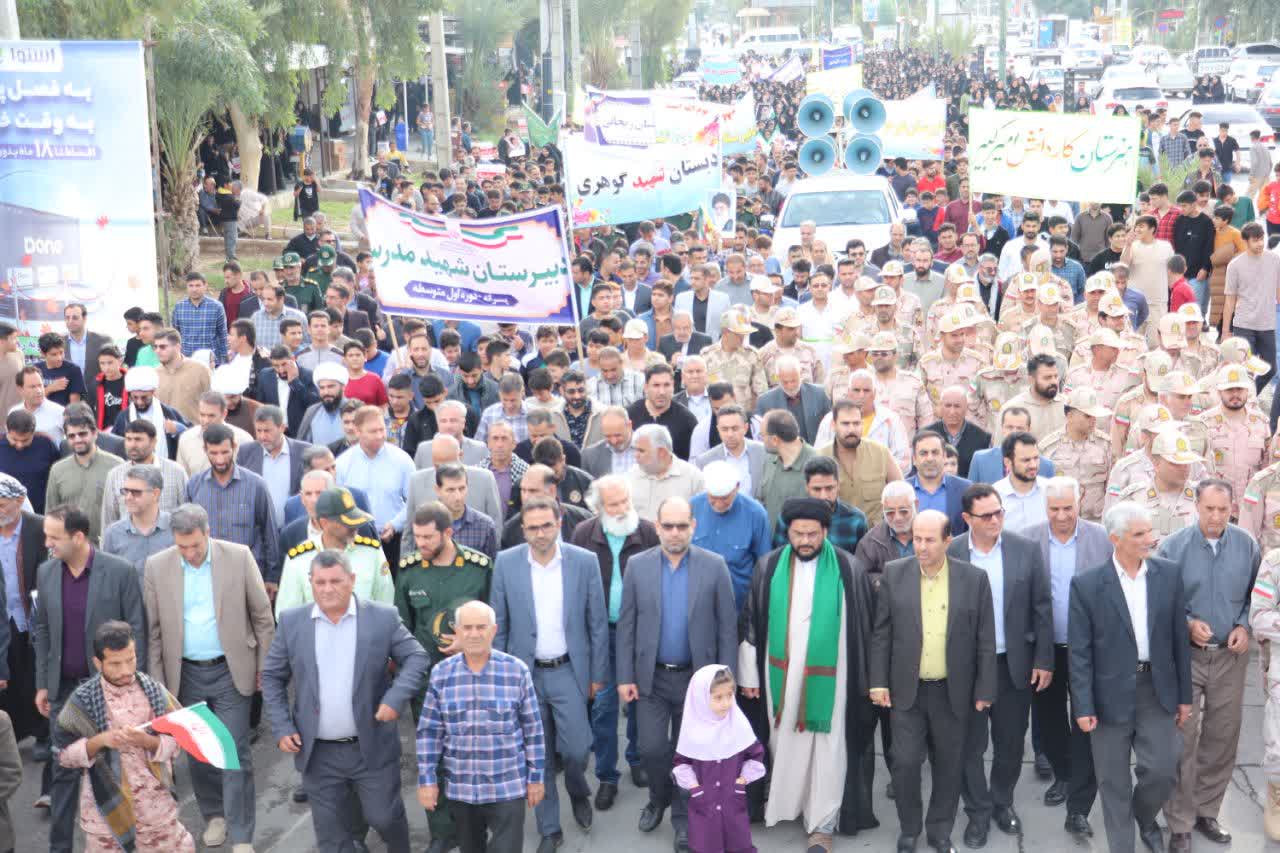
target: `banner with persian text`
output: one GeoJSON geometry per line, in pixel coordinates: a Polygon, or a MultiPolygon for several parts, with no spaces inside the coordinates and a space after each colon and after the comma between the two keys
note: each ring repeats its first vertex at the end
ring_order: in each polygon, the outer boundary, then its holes
{"type": "Polygon", "coordinates": [[[971,190],[975,193],[995,193],[1056,200],[1108,203],[1131,203],[1136,188],[1139,144],[1139,126],[1137,117],[973,109],[969,113],[969,154],[971,190]]]}
{"type": "Polygon", "coordinates": [[[128,335],[122,315],[131,306],[157,311],[158,287],[149,127],[142,44],[138,42],[0,41],[0,320],[20,329],[23,350],[36,355],[35,339],[46,331],[64,332],[63,309],[72,302],[85,305],[96,330],[122,342],[128,335]]]}
{"type": "Polygon", "coordinates": [[[390,314],[461,320],[507,322],[527,324],[571,324],[575,322],[563,214],[557,206],[485,220],[461,220],[415,213],[363,188],[359,195],[369,235],[380,304],[390,314]]]}
{"type": "Polygon", "coordinates": [[[910,159],[942,160],[944,155],[944,140],[946,132],[946,100],[917,95],[905,100],[884,101],[886,123],[876,134],[881,140],[883,153],[886,158],[903,157],[910,159]]]}
{"type": "MultiPolygon", "coordinates": [[[[717,121],[722,122],[719,131],[723,133],[726,123],[734,113],[734,107],[656,91],[605,91],[588,87],[583,136],[587,142],[595,145],[646,148],[655,144],[700,144],[717,121]]],[[[754,115],[754,98],[750,109],[754,115]]]]}
{"type": "Polygon", "coordinates": [[[749,90],[735,105],[725,111],[720,125],[721,151],[725,156],[750,153],[755,150],[758,131],[756,120],[756,105],[754,92],[749,90]]]}

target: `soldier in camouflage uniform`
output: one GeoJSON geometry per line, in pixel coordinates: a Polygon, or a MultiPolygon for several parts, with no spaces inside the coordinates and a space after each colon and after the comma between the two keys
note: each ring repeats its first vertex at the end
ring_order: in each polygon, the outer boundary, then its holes
{"type": "Polygon", "coordinates": [[[828,376],[824,388],[832,405],[849,395],[849,378],[855,370],[870,369],[867,359],[871,338],[864,332],[838,334],[832,345],[833,368],[828,376]]]}
{"type": "Polygon", "coordinates": [[[1019,333],[1027,321],[1038,316],[1037,305],[1037,291],[1041,280],[1034,273],[1023,272],[1014,275],[1008,284],[997,327],[999,332],[1019,333]]]}
{"type": "Polygon", "coordinates": [[[898,366],[906,371],[914,369],[923,350],[919,330],[913,326],[899,324],[897,316],[897,297],[891,287],[879,286],[872,296],[872,305],[874,312],[873,322],[865,325],[858,330],[872,337],[881,333],[889,333],[896,337],[897,358],[898,366]]]}
{"type": "MultiPolygon", "coordinates": [[[[753,329],[744,312],[732,308],[721,319],[721,338],[702,350],[700,354],[706,364],[709,384],[719,382],[729,382],[733,387],[736,401],[749,411],[753,411],[758,397],[767,391],[769,387],[759,352],[745,343],[745,338],[751,334],[753,329]]],[[[778,321],[787,309],[780,309],[778,321]]]]}
{"type": "MultiPolygon", "coordinates": [[[[1137,371],[1140,358],[1148,349],[1145,337],[1130,329],[1129,311],[1120,295],[1112,290],[1104,294],[1100,300],[1095,331],[1102,328],[1109,329],[1119,336],[1121,347],[1117,362],[1124,367],[1137,371]]],[[[1091,358],[1090,344],[1087,338],[1078,342],[1071,356],[1070,362],[1073,369],[1080,364],[1088,364],[1091,358]]]]}
{"type": "Polygon", "coordinates": [[[1140,361],[1141,382],[1120,397],[1114,408],[1111,430],[1113,457],[1123,458],[1129,437],[1131,425],[1143,408],[1160,402],[1159,393],[1165,378],[1172,368],[1168,354],[1158,350],[1145,353],[1140,361]]]}
{"type": "Polygon", "coordinates": [[[1239,525],[1257,539],[1264,553],[1280,548],[1280,461],[1266,466],[1253,476],[1244,490],[1240,505],[1239,525]]]}
{"type": "Polygon", "coordinates": [[[964,348],[964,330],[967,318],[957,307],[945,313],[940,323],[942,342],[941,348],[931,350],[921,358],[919,370],[930,398],[936,411],[942,389],[954,385],[966,387],[984,366],[981,356],[971,350],[964,348]]]}
{"type": "Polygon", "coordinates": [[[1037,308],[1035,316],[1024,321],[1020,332],[1027,336],[1031,329],[1038,326],[1049,329],[1053,333],[1055,349],[1064,361],[1068,359],[1079,336],[1079,332],[1075,324],[1062,313],[1062,292],[1057,284],[1052,283],[1041,285],[1037,290],[1037,308]]]}
{"type": "MultiPolygon", "coordinates": [[[[1207,458],[1208,452],[1208,434],[1204,424],[1194,419],[1205,407],[1206,398],[1200,385],[1186,369],[1175,369],[1166,375],[1159,398],[1161,404],[1169,409],[1179,427],[1192,443],[1192,451],[1207,458]]],[[[1127,449],[1133,449],[1135,445],[1127,449]]]]}
{"type": "Polygon", "coordinates": [[[1269,425],[1266,416],[1248,409],[1248,391],[1254,387],[1254,380],[1243,366],[1233,365],[1221,369],[1207,380],[1216,384],[1219,403],[1193,419],[1203,425],[1207,433],[1208,455],[1217,474],[1231,483],[1233,488],[1232,517],[1238,517],[1240,512],[1240,500],[1253,476],[1269,461],[1268,445],[1269,425]]]}
{"type": "Polygon", "coordinates": [[[1202,378],[1214,372],[1220,364],[1221,356],[1219,348],[1205,333],[1204,318],[1197,303],[1193,301],[1180,306],[1175,316],[1183,319],[1186,345],[1183,349],[1183,356],[1194,361],[1198,364],[1197,370],[1193,372],[1198,378],[1202,378]]]}
{"type": "Polygon", "coordinates": [[[872,337],[868,354],[875,372],[877,399],[898,415],[909,435],[935,420],[932,403],[921,379],[916,373],[903,370],[898,367],[896,351],[897,340],[891,332],[880,332],[872,337]]]}
{"type": "MultiPolygon", "coordinates": [[[[1167,407],[1156,404],[1144,408],[1135,420],[1134,429],[1140,437],[1140,447],[1114,463],[1107,481],[1107,494],[1104,504],[1104,512],[1119,499],[1119,495],[1134,483],[1149,484],[1154,476],[1155,465],[1150,453],[1151,444],[1156,434],[1166,429],[1176,429],[1176,425],[1167,407]]],[[[1191,465],[1189,478],[1197,482],[1210,474],[1207,467],[1203,462],[1191,465]]]]}
{"type": "MultiPolygon", "coordinates": [[[[1083,342],[1091,351],[1089,360],[1073,368],[1067,375],[1063,390],[1069,393],[1074,389],[1088,387],[1097,391],[1099,401],[1104,407],[1113,410],[1122,396],[1141,381],[1137,373],[1120,365],[1117,360],[1123,345],[1119,336],[1109,328],[1100,328],[1083,342]]],[[[1098,429],[1109,435],[1110,427],[1110,414],[1098,423],[1098,429]]]]}
{"type": "Polygon", "coordinates": [[[1193,451],[1186,436],[1176,429],[1167,429],[1158,433],[1152,441],[1151,452],[1154,462],[1154,476],[1149,483],[1135,482],[1119,494],[1118,501],[1133,501],[1149,509],[1152,514],[1154,545],[1158,545],[1168,535],[1197,523],[1194,483],[1189,476],[1191,465],[1204,460],[1193,451]]]}
{"type": "Polygon", "coordinates": [[[966,271],[962,264],[954,263],[947,267],[944,277],[944,294],[934,301],[926,315],[924,339],[930,348],[937,347],[939,340],[941,319],[947,311],[958,304],[957,292],[960,285],[973,282],[972,278],[966,271]]]}
{"type": "Polygon", "coordinates": [[[1082,489],[1079,514],[1086,519],[1095,522],[1101,519],[1106,491],[1106,483],[1112,461],[1109,441],[1105,433],[1097,429],[1098,422],[1110,416],[1110,410],[1101,404],[1093,388],[1084,386],[1066,394],[1066,424],[1064,428],[1050,433],[1040,441],[1041,454],[1055,463],[1056,470],[1068,473],[1077,479],[1082,489]]]}
{"type": "MultiPolygon", "coordinates": [[[[456,608],[471,600],[488,601],[493,562],[486,555],[453,542],[451,514],[442,502],[433,501],[419,507],[412,518],[412,530],[416,551],[401,559],[394,600],[405,625],[427,652],[432,667],[446,657],[462,650],[454,635],[453,621],[456,608]]],[[[443,790],[438,807],[426,814],[434,846],[440,841],[445,849],[456,844],[458,833],[443,790]]],[[[418,720],[430,675],[429,669],[420,693],[411,703],[414,719],[418,720]]]]}
{"type": "Polygon", "coordinates": [[[395,597],[395,585],[381,543],[377,540],[355,534],[356,529],[374,518],[357,506],[350,492],[345,488],[331,488],[319,494],[315,507],[316,520],[321,532],[319,536],[305,540],[287,552],[275,601],[276,616],[287,609],[309,603],[313,600],[309,577],[310,564],[319,550],[332,550],[344,554],[355,573],[355,593],[360,599],[392,604],[395,597]]]}
{"type": "Polygon", "coordinates": [[[774,339],[758,350],[767,383],[771,386],[777,385],[776,360],[783,355],[795,357],[800,364],[802,381],[822,385],[825,378],[825,368],[816,350],[809,344],[798,340],[802,324],[794,308],[780,308],[776,313],[773,320],[774,339]]]}
{"type": "Polygon", "coordinates": [[[881,271],[881,279],[884,284],[890,286],[897,296],[897,310],[896,314],[898,326],[908,326],[917,329],[922,327],[924,319],[922,302],[916,294],[903,290],[903,280],[906,271],[901,261],[892,260],[887,262],[881,271]]]}
{"type": "Polygon", "coordinates": [[[1262,728],[1263,754],[1262,769],[1267,782],[1267,792],[1264,808],[1264,831],[1270,840],[1280,843],[1280,654],[1273,654],[1271,644],[1280,641],[1280,549],[1265,550],[1252,591],[1249,622],[1253,636],[1261,645],[1260,657],[1265,695],[1262,728]]]}
{"type": "Polygon", "coordinates": [[[1100,272],[1086,279],[1084,290],[1085,300],[1079,304],[1064,310],[1063,316],[1076,326],[1080,337],[1086,337],[1093,334],[1100,327],[1099,308],[1103,295],[1114,286],[1114,279],[1106,272],[1100,272]]]}
{"type": "Polygon", "coordinates": [[[1010,333],[1001,333],[997,339],[991,367],[980,371],[970,382],[970,399],[969,416],[972,421],[994,436],[998,434],[1001,409],[1008,400],[1025,390],[1028,379],[1024,368],[1025,360],[1018,337],[1010,333]]]}

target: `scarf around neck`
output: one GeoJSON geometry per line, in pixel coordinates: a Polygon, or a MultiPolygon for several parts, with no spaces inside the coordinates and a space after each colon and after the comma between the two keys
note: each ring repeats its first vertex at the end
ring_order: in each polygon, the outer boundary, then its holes
{"type": "MultiPolygon", "coordinates": [[[[844,594],[843,585],[834,548],[825,538],[817,559],[809,632],[796,731],[830,732],[834,706],[840,631],[844,594]]],[[[793,582],[792,547],[788,545],[782,549],[775,572],[770,582],[768,633],[768,672],[770,693],[774,698],[774,727],[780,725],[785,706],[785,687],[790,664],[789,631],[793,582]]]]}

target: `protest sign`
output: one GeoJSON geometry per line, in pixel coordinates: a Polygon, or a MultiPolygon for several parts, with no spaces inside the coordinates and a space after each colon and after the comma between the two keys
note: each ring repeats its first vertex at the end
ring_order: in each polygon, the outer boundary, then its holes
{"type": "Polygon", "coordinates": [[[807,94],[825,94],[839,109],[845,95],[854,90],[862,87],[862,69],[860,63],[848,67],[810,72],[807,77],[807,94]]]}
{"type": "Polygon", "coordinates": [[[969,153],[971,190],[976,193],[997,193],[1056,200],[1131,203],[1136,186],[1140,130],[1136,117],[976,109],[969,112],[969,153]]]}
{"type": "Polygon", "coordinates": [[[573,228],[633,222],[686,212],[698,208],[707,194],[721,186],[719,125],[713,125],[701,142],[682,145],[656,144],[643,149],[593,145],[577,134],[564,138],[564,160],[570,167],[566,188],[573,228]]]}
{"type": "Polygon", "coordinates": [[[588,143],[600,146],[646,148],[655,144],[699,144],[704,141],[715,123],[725,119],[733,110],[732,106],[648,91],[603,91],[588,87],[588,105],[585,112],[584,137],[588,143]]]}
{"type": "Polygon", "coordinates": [[[720,125],[721,151],[723,155],[734,155],[755,151],[755,137],[758,131],[756,120],[756,104],[753,91],[748,91],[732,108],[726,111],[720,125]]]}
{"type": "Polygon", "coordinates": [[[884,102],[886,118],[885,125],[875,134],[881,138],[883,155],[887,158],[902,156],[909,159],[943,159],[944,149],[943,144],[946,131],[946,100],[914,96],[908,100],[884,102]]]}
{"type": "Polygon", "coordinates": [[[792,82],[804,76],[805,72],[804,64],[798,55],[794,55],[765,78],[775,83],[784,84],[792,82]]]}
{"type": "Polygon", "coordinates": [[[377,280],[380,305],[390,314],[477,321],[566,324],[576,322],[570,295],[569,257],[566,253],[564,216],[558,206],[482,220],[461,220],[415,213],[362,188],[359,199],[364,213],[377,280]]]}
{"type": "Polygon", "coordinates": [[[732,57],[705,57],[701,65],[700,70],[704,84],[715,86],[723,86],[732,85],[740,80],[743,75],[739,61],[732,57]]]}
{"type": "Polygon", "coordinates": [[[0,321],[19,328],[23,350],[36,354],[35,340],[42,332],[62,330],[64,308],[71,303],[85,304],[95,329],[121,342],[129,335],[121,315],[131,305],[157,311],[158,291],[150,146],[142,45],[138,42],[0,41],[0,275],[0,321]]]}
{"type": "Polygon", "coordinates": [[[821,51],[821,69],[827,70],[850,67],[854,60],[854,52],[851,44],[839,47],[823,47],[821,51]]]}

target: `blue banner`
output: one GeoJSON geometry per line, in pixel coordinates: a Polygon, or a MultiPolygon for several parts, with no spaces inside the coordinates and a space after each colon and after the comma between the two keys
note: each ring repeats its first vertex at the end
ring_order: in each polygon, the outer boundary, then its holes
{"type": "Polygon", "coordinates": [[[132,305],[156,311],[158,300],[150,144],[142,45],[137,42],[13,41],[0,43],[0,319],[20,328],[25,350],[34,353],[34,338],[45,331],[64,331],[63,310],[70,303],[84,304],[96,330],[122,341],[128,334],[121,315],[132,305]]]}
{"type": "Polygon", "coordinates": [[[736,84],[742,77],[742,71],[740,63],[736,58],[722,57],[709,57],[704,59],[700,69],[704,84],[716,86],[724,86],[736,84]]]}
{"type": "Polygon", "coordinates": [[[822,47],[821,68],[825,70],[848,67],[852,65],[854,60],[854,53],[852,45],[846,45],[841,47],[831,48],[822,47]]]}

